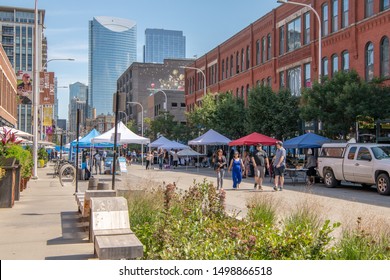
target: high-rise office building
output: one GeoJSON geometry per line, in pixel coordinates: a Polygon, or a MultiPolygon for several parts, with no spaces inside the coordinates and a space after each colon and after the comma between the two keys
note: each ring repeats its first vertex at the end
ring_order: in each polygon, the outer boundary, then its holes
{"type": "Polygon", "coordinates": [[[184,59],[186,56],[186,37],[184,36],[182,31],[167,30],[161,29],[145,29],[144,63],[163,63],[165,59],[184,59]]]}
{"type": "Polygon", "coordinates": [[[95,107],[97,115],[113,112],[113,94],[117,89],[117,79],[132,63],[136,61],[137,51],[137,40],[136,23],[130,20],[104,16],[95,17],[89,23],[89,63],[88,84],[89,88],[88,99],[88,117],[92,116],[92,111],[95,107]]]}
{"type": "MultiPolygon", "coordinates": [[[[32,76],[33,65],[34,41],[34,9],[0,6],[0,39],[3,45],[4,50],[15,71],[18,80],[21,80],[24,75],[32,76]]],[[[32,133],[32,122],[31,112],[32,108],[31,103],[28,99],[24,99],[25,102],[19,105],[17,110],[18,128],[24,131],[32,133]]],[[[39,48],[38,50],[40,61],[38,66],[39,70],[47,61],[47,41],[43,34],[43,30],[45,14],[45,10],[38,10],[38,44],[39,48]]]]}
{"type": "Polygon", "coordinates": [[[85,124],[87,109],[88,86],[79,82],[69,85],[69,117],[68,115],[69,124],[68,131],[75,134],[76,130],[76,126],[77,118],[76,120],[77,113],[77,109],[80,109],[81,116],[80,123],[85,124]]]}

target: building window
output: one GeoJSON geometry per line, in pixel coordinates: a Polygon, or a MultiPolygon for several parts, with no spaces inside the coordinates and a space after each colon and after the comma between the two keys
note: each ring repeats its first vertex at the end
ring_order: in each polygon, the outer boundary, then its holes
{"type": "Polygon", "coordinates": [[[268,34],[267,37],[267,60],[270,60],[271,58],[272,53],[271,52],[272,43],[271,40],[271,34],[268,34]]]}
{"type": "Polygon", "coordinates": [[[341,25],[342,23],[342,28],[344,28],[348,26],[349,24],[349,0],[342,0],[342,20],[341,25]]]}
{"type": "Polygon", "coordinates": [[[259,65],[260,63],[260,40],[257,40],[256,43],[256,65],[259,65]]]}
{"type": "Polygon", "coordinates": [[[389,9],[390,5],[389,3],[390,1],[388,0],[381,0],[380,11],[383,11],[389,9]]]}
{"type": "Polygon", "coordinates": [[[287,51],[291,51],[301,47],[301,20],[302,19],[298,18],[287,24],[288,29],[287,34],[287,51]]]}
{"type": "Polygon", "coordinates": [[[374,0],[365,0],[365,15],[366,19],[367,17],[371,17],[374,13],[374,0]]]}
{"type": "Polygon", "coordinates": [[[261,49],[262,53],[262,62],[263,64],[266,60],[266,39],[264,36],[262,39],[262,51],[261,49]]]}
{"type": "Polygon", "coordinates": [[[322,7],[322,36],[327,36],[329,32],[328,25],[329,20],[328,9],[328,5],[326,4],[325,3],[322,7]]]}
{"type": "Polygon", "coordinates": [[[286,84],[285,83],[285,75],[284,71],[280,71],[282,72],[279,72],[279,85],[280,89],[285,88],[286,84]]]}
{"type": "Polygon", "coordinates": [[[178,107],[178,105],[175,101],[174,103],[171,103],[171,107],[174,108],[178,107]]]}
{"type": "Polygon", "coordinates": [[[322,75],[323,77],[327,77],[328,75],[328,57],[327,59],[326,57],[322,59],[322,75]]]}
{"type": "Polygon", "coordinates": [[[311,65],[312,64],[308,63],[304,65],[304,87],[309,88],[311,87],[311,65]]]}
{"type": "Polygon", "coordinates": [[[241,90],[241,94],[240,98],[243,99],[244,99],[244,86],[242,86],[241,90]]]}
{"type": "Polygon", "coordinates": [[[181,103],[181,108],[186,108],[186,103],[181,103]]]}
{"type": "Polygon", "coordinates": [[[332,57],[332,77],[337,71],[338,73],[338,57],[335,53],[332,57]]]}
{"type": "Polygon", "coordinates": [[[247,46],[246,53],[246,69],[249,69],[250,67],[250,48],[251,47],[247,46]]]}
{"type": "Polygon", "coordinates": [[[244,71],[245,69],[245,56],[244,49],[242,49],[241,52],[241,71],[244,71]]]}
{"type": "Polygon", "coordinates": [[[332,32],[334,32],[338,31],[338,0],[333,0],[332,3],[332,32]]]}
{"type": "Polygon", "coordinates": [[[279,54],[282,55],[285,53],[285,26],[281,26],[279,29],[279,54]]]}
{"type": "Polygon", "coordinates": [[[300,96],[301,90],[301,68],[300,66],[295,68],[287,70],[288,83],[288,87],[290,90],[292,95],[296,96],[300,96]]]}
{"type": "Polygon", "coordinates": [[[233,76],[234,63],[233,59],[233,55],[231,55],[230,60],[230,76],[233,76]]]}
{"type": "Polygon", "coordinates": [[[368,43],[367,43],[365,51],[365,67],[366,79],[367,81],[371,81],[373,79],[374,75],[374,48],[372,43],[370,42],[368,43]]]}
{"type": "Polygon", "coordinates": [[[239,51],[237,51],[236,56],[236,73],[237,75],[240,71],[239,55],[239,51]]]}
{"type": "Polygon", "coordinates": [[[237,88],[236,91],[236,98],[240,97],[239,96],[239,88],[237,88]]]}
{"type": "Polygon", "coordinates": [[[381,41],[380,50],[380,55],[381,59],[380,60],[381,64],[380,69],[381,77],[389,77],[390,75],[390,71],[389,48],[389,41],[388,37],[384,37],[381,41]]]}
{"type": "Polygon", "coordinates": [[[304,14],[304,33],[303,44],[305,45],[310,43],[310,13],[308,12],[304,14]]]}
{"type": "Polygon", "coordinates": [[[221,70],[222,74],[222,80],[224,80],[225,68],[225,62],[226,61],[222,60],[222,72],[221,70]]]}
{"type": "Polygon", "coordinates": [[[226,78],[228,78],[229,70],[229,57],[227,57],[226,60],[226,78]]]}
{"type": "Polygon", "coordinates": [[[267,86],[271,87],[272,79],[270,76],[267,78],[267,86]]]}
{"type": "Polygon", "coordinates": [[[342,54],[342,70],[345,72],[349,71],[349,52],[347,51],[343,51],[342,54]]]}

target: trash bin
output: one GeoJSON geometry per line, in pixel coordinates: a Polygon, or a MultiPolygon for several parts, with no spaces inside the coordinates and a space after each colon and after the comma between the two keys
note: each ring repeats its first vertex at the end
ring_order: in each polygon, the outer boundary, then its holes
{"type": "Polygon", "coordinates": [[[16,159],[14,158],[9,158],[1,157],[0,160],[0,167],[6,170],[4,177],[0,180],[0,208],[10,208],[14,205],[15,195],[15,187],[16,167],[16,163],[15,165],[16,159]]]}

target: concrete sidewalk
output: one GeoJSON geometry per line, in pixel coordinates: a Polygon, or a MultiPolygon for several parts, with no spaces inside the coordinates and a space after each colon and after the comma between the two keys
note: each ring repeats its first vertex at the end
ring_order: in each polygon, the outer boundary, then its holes
{"type": "MultiPolygon", "coordinates": [[[[30,260],[57,259],[84,259],[93,258],[93,244],[88,242],[87,235],[78,217],[76,204],[74,195],[75,189],[61,186],[58,177],[54,179],[51,174],[53,169],[51,166],[38,169],[38,180],[30,180],[27,185],[27,188],[21,193],[19,201],[15,201],[14,208],[0,208],[0,259],[5,260],[22,260],[26,259],[30,260]]],[[[86,188],[88,183],[84,181],[80,183],[80,188],[86,188]]]]}

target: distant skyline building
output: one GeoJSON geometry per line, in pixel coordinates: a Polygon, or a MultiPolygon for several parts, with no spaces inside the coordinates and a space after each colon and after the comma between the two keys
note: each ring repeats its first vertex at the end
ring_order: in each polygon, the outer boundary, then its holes
{"type": "Polygon", "coordinates": [[[77,82],[69,85],[69,108],[68,110],[69,114],[68,118],[69,122],[69,131],[75,135],[76,131],[77,113],[77,109],[81,109],[80,123],[85,123],[86,117],[86,113],[88,112],[87,108],[88,86],[80,82],[77,82]]]}
{"type": "Polygon", "coordinates": [[[184,36],[182,31],[169,30],[161,29],[146,29],[145,32],[144,59],[144,63],[164,63],[164,59],[182,59],[186,58],[186,37],[184,36]]]}
{"type": "Polygon", "coordinates": [[[92,116],[93,107],[96,109],[96,115],[113,113],[113,94],[117,89],[117,80],[122,74],[132,63],[136,61],[137,53],[137,31],[135,21],[125,19],[105,16],[93,17],[89,24],[89,52],[88,81],[89,91],[87,100],[88,104],[88,117],[92,116]]]}
{"type": "MultiPolygon", "coordinates": [[[[0,6],[0,41],[2,44],[6,55],[15,71],[19,84],[23,74],[26,73],[31,76],[34,66],[33,56],[34,50],[34,9],[14,7],[0,6]]],[[[44,35],[44,28],[45,10],[38,10],[38,33],[39,37],[38,40],[39,56],[40,60],[38,66],[39,70],[47,61],[47,41],[44,35]]],[[[23,104],[19,104],[17,109],[18,129],[31,133],[32,131],[32,118],[31,114],[32,108],[31,102],[23,102],[23,104]]]]}

